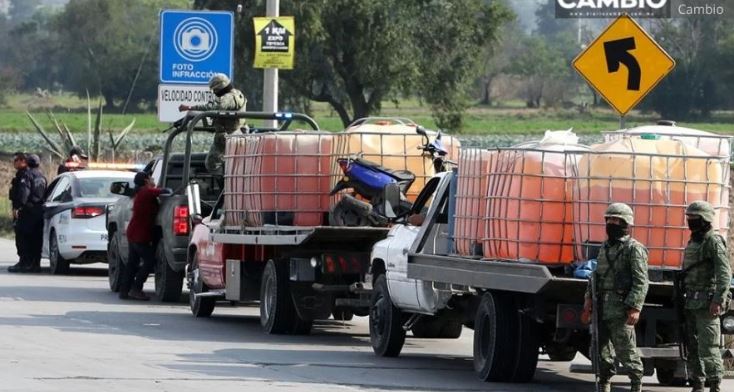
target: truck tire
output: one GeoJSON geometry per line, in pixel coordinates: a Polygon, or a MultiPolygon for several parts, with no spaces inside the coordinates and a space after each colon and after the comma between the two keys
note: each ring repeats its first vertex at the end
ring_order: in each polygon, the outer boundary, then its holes
{"type": "Polygon", "coordinates": [[[196,297],[195,294],[207,292],[208,290],[205,283],[204,283],[199,270],[197,253],[195,252],[192,258],[187,275],[187,279],[189,287],[189,303],[192,314],[198,318],[202,318],[209,317],[215,308],[216,302],[215,298],[209,297],[196,297]]]}
{"type": "Polygon", "coordinates": [[[519,325],[519,335],[516,348],[517,357],[511,381],[518,383],[525,383],[532,380],[536,371],[540,347],[540,338],[541,332],[538,323],[534,320],[515,310],[515,314],[519,325]]]}
{"type": "Polygon", "coordinates": [[[385,357],[395,357],[399,355],[405,342],[406,333],[402,326],[402,318],[401,311],[393,305],[389,293],[385,275],[380,275],[375,281],[369,316],[369,326],[370,338],[373,350],[378,356],[385,357]]]}
{"type": "Polygon", "coordinates": [[[52,230],[50,234],[49,245],[49,256],[50,270],[51,274],[55,275],[68,274],[70,267],[69,261],[64,259],[60,254],[58,246],[58,242],[55,231],[52,230]]]}
{"type": "Polygon", "coordinates": [[[168,262],[161,242],[158,246],[156,252],[157,258],[157,264],[155,272],[155,286],[156,298],[162,302],[176,302],[180,301],[183,287],[184,272],[174,271],[170,266],[168,262]]]}
{"type": "Polygon", "coordinates": [[[474,324],[475,330],[473,348],[474,367],[480,379],[484,381],[501,382],[508,382],[512,380],[517,360],[518,332],[517,313],[511,297],[498,293],[483,293],[476,315],[474,324]]]}
{"type": "MultiPolygon", "coordinates": [[[[260,319],[261,325],[265,332],[269,334],[281,334],[302,332],[306,325],[302,325],[297,315],[289,289],[289,273],[287,263],[273,260],[269,260],[266,265],[263,273],[260,291],[260,319]]],[[[309,331],[311,326],[307,325],[309,331]]]]}
{"type": "Polygon", "coordinates": [[[119,290],[122,269],[120,264],[122,263],[119,253],[119,241],[116,234],[113,233],[108,246],[107,256],[108,266],[108,277],[109,287],[112,292],[118,292],[119,290]]]}
{"type": "Polygon", "coordinates": [[[419,321],[410,329],[415,338],[451,339],[458,339],[461,335],[463,325],[460,321],[437,317],[426,316],[419,321]]]}

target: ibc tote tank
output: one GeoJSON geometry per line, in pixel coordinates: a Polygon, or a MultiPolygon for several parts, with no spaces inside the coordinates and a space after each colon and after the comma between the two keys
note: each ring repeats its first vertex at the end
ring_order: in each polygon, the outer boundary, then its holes
{"type": "Polygon", "coordinates": [[[716,210],[717,215],[715,225],[725,237],[728,224],[728,189],[729,174],[728,159],[709,155],[678,140],[651,140],[635,137],[625,137],[620,139],[596,145],[579,161],[579,175],[574,192],[575,236],[578,244],[577,253],[580,257],[584,254],[584,242],[602,242],[606,238],[603,214],[607,206],[613,202],[625,202],[633,208],[635,221],[631,234],[648,248],[650,267],[681,268],[683,250],[690,235],[685,220],[685,207],[692,201],[703,199],[711,203],[716,210]]]}
{"type": "MultiPolygon", "coordinates": [[[[417,148],[425,143],[422,136],[416,133],[416,124],[409,120],[384,118],[367,118],[355,122],[343,132],[337,135],[336,155],[341,156],[363,153],[363,158],[367,160],[394,170],[407,170],[417,176],[406,195],[410,201],[414,201],[427,181],[435,174],[431,158],[423,156],[423,152],[417,148]]],[[[442,135],[442,141],[444,148],[448,151],[447,160],[457,160],[460,144],[458,140],[448,135],[442,135]]],[[[332,167],[335,182],[342,177],[342,171],[335,163],[332,167]]],[[[429,136],[432,141],[436,132],[429,132],[429,136]]]]}
{"type": "Polygon", "coordinates": [[[275,225],[296,226],[315,226],[323,224],[324,217],[329,209],[329,187],[331,182],[332,148],[333,135],[327,132],[284,132],[228,136],[225,160],[225,183],[229,188],[225,187],[225,211],[226,225],[231,226],[245,225],[250,226],[275,225]]]}
{"type": "Polygon", "coordinates": [[[570,184],[575,173],[579,153],[585,151],[588,147],[577,145],[578,138],[570,131],[547,132],[542,141],[526,143],[505,149],[499,149],[496,156],[496,163],[491,163],[488,175],[487,209],[484,221],[486,234],[483,244],[484,257],[553,264],[567,264],[574,261],[572,205],[570,184]]]}
{"type": "Polygon", "coordinates": [[[497,151],[474,148],[461,149],[459,154],[456,199],[456,207],[454,221],[454,236],[456,251],[459,255],[472,256],[482,254],[482,240],[485,236],[485,226],[483,219],[486,214],[487,198],[487,182],[491,163],[496,161],[497,151]]]}

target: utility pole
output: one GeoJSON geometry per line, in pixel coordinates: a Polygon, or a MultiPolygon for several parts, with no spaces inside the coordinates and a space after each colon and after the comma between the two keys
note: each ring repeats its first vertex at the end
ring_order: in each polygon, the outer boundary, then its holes
{"type": "MultiPolygon", "coordinates": [[[[278,68],[266,68],[264,71],[263,96],[263,112],[274,112],[278,111],[278,68]]],[[[271,17],[275,17],[279,16],[279,0],[267,0],[266,5],[266,16],[271,17]]],[[[277,121],[273,120],[268,120],[264,123],[266,127],[273,127],[277,126],[277,121]]]]}

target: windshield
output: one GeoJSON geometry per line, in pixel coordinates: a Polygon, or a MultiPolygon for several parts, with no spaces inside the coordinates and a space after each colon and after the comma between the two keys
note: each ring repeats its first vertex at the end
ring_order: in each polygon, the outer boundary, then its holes
{"type": "Polygon", "coordinates": [[[80,197],[99,198],[118,198],[121,196],[110,192],[110,187],[113,182],[128,181],[132,189],[133,184],[131,179],[118,177],[116,178],[79,178],[79,193],[80,197]]]}

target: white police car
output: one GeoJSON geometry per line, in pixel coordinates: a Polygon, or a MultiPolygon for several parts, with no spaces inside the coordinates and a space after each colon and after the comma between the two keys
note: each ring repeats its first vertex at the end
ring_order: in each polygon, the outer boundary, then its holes
{"type": "Polygon", "coordinates": [[[121,196],[110,193],[111,182],[128,181],[132,185],[135,172],[110,170],[83,170],[64,173],[55,178],[48,186],[44,206],[44,232],[42,254],[49,259],[51,274],[62,274],[68,272],[70,263],[85,264],[83,263],[107,262],[106,256],[108,241],[107,231],[105,225],[106,206],[115,202],[121,196]]]}

